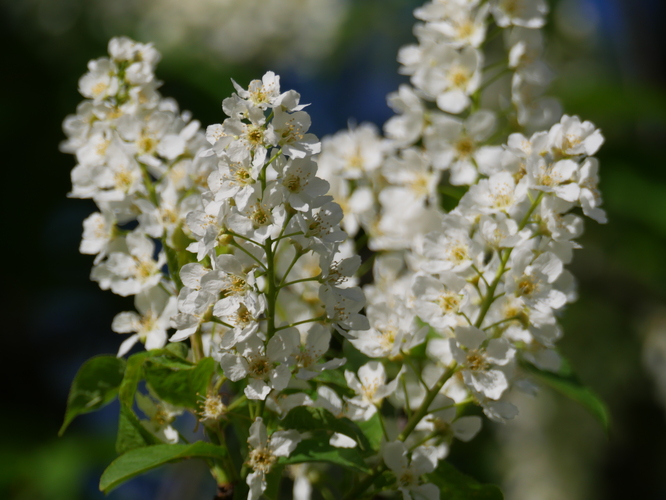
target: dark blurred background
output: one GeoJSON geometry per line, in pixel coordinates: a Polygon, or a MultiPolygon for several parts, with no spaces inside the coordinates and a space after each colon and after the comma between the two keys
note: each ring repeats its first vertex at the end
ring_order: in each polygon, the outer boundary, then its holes
{"type": "MultiPolygon", "coordinates": [[[[230,77],[244,85],[269,69],[281,73],[283,89],[295,88],[310,105],[314,133],[322,137],[346,127],[349,122],[373,122],[380,126],[391,114],[384,97],[405,79],[397,75],[396,50],[412,40],[412,10],[423,2],[412,0],[289,0],[268,2],[217,0],[178,2],[174,0],[0,0],[0,44],[3,54],[0,135],[5,176],[3,270],[8,289],[2,300],[4,346],[0,454],[0,497],[16,500],[76,500],[104,498],[96,486],[102,470],[113,459],[117,406],[77,419],[62,439],[55,437],[63,417],[69,384],[82,362],[95,354],[115,352],[121,339],[109,329],[115,313],[133,308],[132,301],[103,291],[87,279],[93,258],[78,254],[82,220],[94,209],[92,202],[67,199],[74,158],[59,152],[62,119],[82,100],[75,89],[89,59],[105,55],[108,38],[123,34],[154,43],[164,56],[157,70],[164,96],[172,96],[205,125],[222,121],[221,100],[232,92],[230,77]],[[260,4],[263,18],[254,14],[260,4]]],[[[461,469],[485,481],[503,485],[507,500],[608,500],[632,498],[666,499],[666,169],[664,148],[666,144],[665,3],[661,0],[551,0],[546,58],[558,75],[549,94],[560,98],[566,112],[592,121],[601,128],[607,140],[600,152],[602,188],[609,224],[601,226],[589,220],[571,269],[579,282],[580,299],[561,316],[565,334],[560,348],[582,379],[608,403],[613,418],[609,436],[581,407],[545,389],[538,398],[520,397],[521,417],[504,427],[488,425],[474,443],[454,445],[451,458],[461,469]]],[[[196,464],[182,464],[134,480],[108,496],[112,499],[211,498],[212,483],[196,464]]]]}

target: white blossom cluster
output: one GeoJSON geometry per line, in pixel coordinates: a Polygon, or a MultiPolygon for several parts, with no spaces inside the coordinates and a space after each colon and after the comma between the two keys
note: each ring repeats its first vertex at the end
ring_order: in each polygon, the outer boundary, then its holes
{"type": "MultiPolygon", "coordinates": [[[[369,328],[367,318],[359,312],[365,307],[364,294],[351,278],[361,263],[340,227],[343,211],[327,194],[329,183],[318,177],[315,156],[321,149],[319,140],[309,132],[310,118],[295,91],[280,92],[279,77],[270,71],[244,89],[234,82],[236,92],[222,106],[228,117],[223,123],[209,126],[204,135],[199,124],[157,93],[153,67],[160,57],[153,47],[117,37],[109,43],[110,57],[90,61],[89,72],[80,79],[80,92],[87,98],[63,124],[68,137],[61,149],[74,154],[79,162],[72,172],[72,197],[93,198],[100,210],[85,220],[81,252],[96,255],[91,277],[103,288],[123,296],[134,295],[137,311],[122,312],[113,319],[113,331],[133,334],[121,344],[118,356],[126,354],[139,340],[148,350],[191,339],[189,358],[196,362],[208,355],[219,361],[217,388],[225,381],[241,383],[242,398],[265,404],[278,416],[296,406],[313,404],[301,384],[324,372],[342,367],[346,360],[328,355],[332,327],[342,334],[369,328]],[[290,384],[294,386],[288,395],[282,393],[290,384]]],[[[266,487],[265,476],[278,456],[287,456],[301,437],[296,430],[275,432],[269,445],[260,413],[250,430],[248,462],[253,471],[247,477],[251,498],[259,498],[266,487]]],[[[180,439],[172,423],[184,410],[161,400],[148,386],[150,395],[137,394],[138,406],[148,419],[141,423],[160,440],[174,444],[180,439]]],[[[213,392],[202,401],[201,421],[218,421],[227,410],[218,393],[213,392]]],[[[358,404],[366,412],[366,401],[358,404]]]]}
{"type": "MultiPolygon", "coordinates": [[[[174,281],[162,270],[169,257],[166,249],[179,247],[187,229],[184,225],[185,215],[202,204],[199,193],[214,165],[210,159],[201,158],[199,154],[207,145],[199,123],[186,112],[181,113],[175,101],[163,98],[157,90],[160,84],[153,72],[160,56],[152,45],[138,43],[126,38],[114,38],[109,43],[109,57],[89,61],[88,72],[79,80],[79,91],[86,99],[77,107],[77,113],[66,118],[64,128],[67,138],[60,149],[76,156],[78,163],[71,173],[73,187],[69,197],[94,199],[99,209],[85,220],[80,252],[96,256],[91,276],[101,287],[123,296],[135,296],[136,312],[119,313],[113,321],[113,331],[133,334],[121,345],[119,355],[126,353],[139,340],[149,349],[165,346],[171,316],[177,312],[174,281]]],[[[178,267],[172,256],[171,268],[178,267]]]]}
{"type": "MultiPolygon", "coordinates": [[[[187,340],[191,362],[211,356],[219,363],[198,418],[207,425],[219,423],[230,409],[244,404],[249,435],[243,478],[252,500],[262,497],[274,466],[309,436],[279,424],[297,406],[381,428],[383,437],[369,479],[389,469],[403,498],[439,499],[438,487],[421,479],[436,469],[454,439],[470,441],[482,427],[481,417],[465,413],[467,405],[478,405],[489,418],[504,422],[518,412],[505,398],[511,389],[534,390],[523,363],[556,372],[561,362],[555,345],[562,333],[556,315],[576,297],[574,278],[566,269],[583,229],[583,215],[604,223],[595,155],[604,139],[592,123],[559,113],[559,105],[540,96],[550,77],[541,55],[545,0],[435,0],[416,10],[418,44],[400,50],[399,61],[411,81],[387,99],[396,113],[385,125],[385,139],[369,124],[320,141],[309,131],[311,121],[296,91],[281,92],[279,77],[270,71],[244,88],[234,82],[236,92],[221,104],[227,119],[201,132],[199,124],[159,95],[153,69],[159,57],[154,48],[120,37],[109,42],[110,57],[91,61],[79,89],[86,99],[64,124],[68,138],[62,149],[77,156],[71,196],[94,199],[100,210],[85,220],[81,252],[96,255],[91,277],[103,287],[123,296],[134,295],[137,310],[118,314],[111,325],[116,332],[133,334],[120,346],[119,357],[140,341],[149,349],[187,340]],[[511,73],[510,97],[493,107],[485,104],[483,91],[502,75],[511,73]],[[374,279],[362,290],[355,275],[364,273],[353,243],[374,251],[374,279]],[[494,34],[504,34],[504,57],[487,65],[484,53],[494,34]],[[337,345],[353,346],[370,360],[350,363],[330,347],[334,332],[337,345]],[[386,425],[385,401],[408,419],[386,425]],[[226,383],[230,400],[223,403],[219,389],[226,383]],[[442,207],[453,198],[458,205],[446,212],[442,207]]],[[[146,428],[164,442],[178,443],[179,434],[170,424],[184,411],[151,394],[138,397],[146,428]]],[[[331,430],[324,438],[336,448],[358,448],[362,441],[331,430]]],[[[295,498],[310,498],[306,464],[295,479],[295,498]]]]}
{"type": "MultiPolygon", "coordinates": [[[[360,234],[375,255],[373,284],[365,286],[369,332],[348,332],[351,343],[367,356],[377,359],[373,371],[384,374],[383,365],[390,361],[403,364],[393,386],[380,377],[367,386],[382,388],[381,395],[409,413],[428,410],[415,427],[407,427],[400,438],[422,444],[398,464],[392,453],[384,461],[401,482],[400,469],[411,479],[415,462],[425,454],[432,459],[432,468],[421,467],[422,473],[430,471],[447,452],[445,435],[470,440],[482,425],[478,417],[462,416],[455,409],[477,403],[489,418],[500,422],[514,417],[518,410],[504,399],[511,387],[533,391],[533,386],[519,364],[526,361],[542,369],[557,371],[561,362],[554,345],[562,333],[557,321],[558,311],[576,298],[574,277],[563,267],[570,262],[583,228],[582,214],[602,223],[606,221],[598,188],[598,161],[593,157],[604,140],[592,123],[561,114],[556,100],[540,97],[550,79],[550,71],[539,58],[543,48],[541,29],[548,6],[543,0],[433,1],[416,10],[418,44],[402,48],[398,56],[402,73],[410,76],[411,85],[404,84],[387,99],[396,114],[384,125],[385,139],[367,123],[324,139],[319,162],[322,175],[331,182],[333,196],[345,210],[344,228],[351,234],[360,234]],[[500,99],[500,107],[482,107],[485,88],[506,74],[510,76],[510,98],[500,99]],[[504,34],[504,57],[486,64],[484,51],[496,34],[504,34]],[[427,361],[416,365],[410,349],[424,343],[427,361]],[[458,199],[456,207],[446,213],[441,201],[458,199]]],[[[439,494],[416,481],[404,481],[403,495],[436,499],[439,494]]]]}

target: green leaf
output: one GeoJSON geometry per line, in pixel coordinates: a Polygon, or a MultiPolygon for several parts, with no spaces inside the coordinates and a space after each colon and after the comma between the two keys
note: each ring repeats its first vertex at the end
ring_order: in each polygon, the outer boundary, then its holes
{"type": "Polygon", "coordinates": [[[267,485],[266,489],[263,494],[267,498],[270,500],[279,500],[280,490],[280,486],[283,475],[284,467],[283,465],[275,465],[270,472],[266,477],[266,481],[267,485]]]}
{"type": "Polygon", "coordinates": [[[193,409],[197,408],[202,397],[206,396],[208,384],[215,369],[215,360],[211,358],[204,358],[197,365],[193,365],[166,357],[157,357],[147,360],[144,366],[145,379],[150,385],[160,399],[172,404],[193,409]]]}
{"type": "Polygon", "coordinates": [[[322,383],[328,385],[333,385],[344,388],[345,392],[350,391],[346,380],[343,374],[340,370],[324,370],[317,375],[313,380],[315,382],[322,383]]]}
{"type": "Polygon", "coordinates": [[[318,433],[312,438],[301,441],[289,457],[284,457],[279,460],[280,464],[284,465],[308,462],[326,462],[344,467],[352,470],[368,473],[369,469],[358,450],[355,448],[336,448],[329,444],[329,438],[328,434],[322,433],[318,433]]]}
{"type": "Polygon", "coordinates": [[[181,342],[170,342],[165,346],[164,350],[170,354],[179,358],[184,359],[188,356],[188,349],[187,345],[181,342]]]}
{"type": "Polygon", "coordinates": [[[165,464],[191,458],[204,458],[221,459],[227,456],[226,449],[203,441],[200,441],[189,445],[181,444],[160,444],[136,449],[122,455],[112,462],[103,473],[99,485],[100,490],[107,493],[126,481],[165,464]]]}
{"type": "Polygon", "coordinates": [[[440,498],[448,500],[503,500],[503,496],[501,491],[498,487],[491,485],[483,485],[471,477],[464,474],[459,471],[451,464],[443,460],[439,462],[437,469],[433,472],[426,475],[427,481],[436,485],[440,491],[440,498]]]}
{"type": "Polygon", "coordinates": [[[109,355],[104,355],[91,358],[83,364],[74,378],[70,391],[64,421],[59,431],[60,437],[74,418],[78,415],[98,410],[113,400],[117,394],[124,374],[126,363],[124,359],[109,355]]]}
{"type": "Polygon", "coordinates": [[[569,363],[563,360],[562,365],[558,373],[542,370],[526,362],[521,363],[522,367],[537,380],[547,385],[580,404],[590,412],[600,423],[607,433],[610,428],[610,413],[605,403],[590,389],[582,384],[574,373],[569,363]]]}
{"type": "Polygon", "coordinates": [[[116,450],[120,455],[134,449],[147,446],[162,443],[159,439],[147,430],[141,423],[139,419],[132,410],[124,405],[121,404],[118,425],[118,431],[116,441],[116,450]]]}
{"type": "Polygon", "coordinates": [[[143,374],[143,365],[146,359],[155,354],[153,351],[147,351],[134,354],[128,358],[124,377],[120,386],[119,393],[119,399],[121,404],[131,408],[133,404],[136,391],[143,374]]]}
{"type": "Polygon", "coordinates": [[[370,444],[371,448],[378,450],[384,438],[384,434],[381,423],[379,413],[375,413],[368,421],[361,421],[357,424],[370,444]]]}
{"type": "Polygon", "coordinates": [[[359,445],[362,451],[367,452],[373,451],[372,445],[359,426],[347,418],[337,418],[328,411],[322,408],[301,406],[292,409],[280,423],[284,428],[295,429],[302,432],[315,431],[331,431],[343,434],[355,440],[359,445]]]}

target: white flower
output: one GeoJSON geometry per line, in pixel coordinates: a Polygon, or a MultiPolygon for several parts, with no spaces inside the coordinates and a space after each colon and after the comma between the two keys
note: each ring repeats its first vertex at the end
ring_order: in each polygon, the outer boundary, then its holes
{"type": "Polygon", "coordinates": [[[251,196],[255,193],[254,186],[263,167],[263,162],[258,154],[255,158],[243,157],[238,161],[231,161],[228,156],[224,154],[220,158],[217,169],[212,172],[208,178],[208,187],[215,196],[216,201],[223,201],[229,198],[233,198],[240,211],[244,210],[251,196]]]}
{"type": "Polygon", "coordinates": [[[469,293],[466,289],[467,281],[451,272],[442,272],[439,279],[427,275],[419,274],[415,276],[412,291],[414,295],[414,308],[417,315],[424,321],[435,328],[442,329],[449,327],[454,327],[465,322],[461,314],[469,299],[469,293]]]}
{"type": "Polygon", "coordinates": [[[228,349],[232,347],[238,342],[242,342],[247,340],[257,333],[259,326],[259,322],[263,313],[267,309],[267,304],[265,295],[250,291],[243,295],[228,295],[216,302],[212,314],[234,327],[233,331],[229,332],[223,339],[223,348],[228,349]]]}
{"type": "Polygon", "coordinates": [[[482,394],[489,399],[498,400],[509,386],[509,382],[504,372],[494,367],[507,365],[514,357],[515,351],[505,339],[488,339],[486,333],[479,329],[472,326],[460,326],[455,329],[456,339],[450,339],[451,350],[455,359],[462,368],[462,372],[464,383],[474,391],[482,394]]]}
{"type": "Polygon", "coordinates": [[[307,133],[311,124],[310,116],[305,111],[298,111],[291,113],[284,111],[280,108],[276,108],[274,117],[268,126],[266,133],[267,140],[270,144],[281,148],[283,154],[291,158],[304,158],[311,155],[321,152],[321,144],[315,135],[307,133]]]}
{"type": "Polygon", "coordinates": [[[430,7],[430,16],[419,16],[419,13],[425,14],[424,9],[417,9],[414,16],[429,21],[427,27],[441,34],[446,42],[456,47],[461,47],[468,45],[477,48],[482,44],[486,36],[486,20],[489,10],[489,4],[483,5],[476,11],[459,3],[453,2],[449,4],[434,3],[426,4],[425,8],[430,7]],[[445,12],[432,12],[437,8],[444,8],[445,12]],[[435,16],[431,14],[441,14],[435,16]]]}
{"type": "Polygon", "coordinates": [[[377,361],[371,361],[360,367],[358,371],[358,376],[352,372],[345,370],[345,376],[348,386],[357,394],[349,402],[365,410],[361,420],[368,420],[376,412],[378,407],[384,399],[395,391],[400,377],[396,377],[391,383],[386,384],[386,373],[383,365],[377,361]]]}
{"type": "Polygon", "coordinates": [[[505,292],[520,297],[528,307],[539,309],[559,309],[567,302],[566,295],[552,286],[556,279],[561,275],[564,263],[551,252],[543,253],[534,260],[532,252],[528,249],[523,251],[519,249],[511,256],[511,269],[506,273],[505,292]]]}
{"type": "Polygon", "coordinates": [[[469,191],[464,195],[459,204],[459,210],[465,215],[474,213],[489,214],[494,214],[499,212],[503,212],[507,214],[514,212],[514,207],[527,198],[527,187],[525,183],[520,183],[516,185],[513,175],[508,172],[498,172],[470,187],[469,191]]]}
{"type": "Polygon", "coordinates": [[[261,109],[265,109],[273,106],[275,102],[280,95],[280,77],[276,75],[272,71],[268,71],[262,78],[262,80],[252,80],[249,85],[247,90],[244,89],[233,80],[231,80],[240,98],[247,100],[255,106],[261,109]]]}
{"type": "Polygon", "coordinates": [[[162,441],[169,444],[176,444],[179,440],[179,432],[171,425],[177,416],[181,415],[185,411],[181,408],[160,400],[149,388],[149,394],[145,395],[139,392],[136,393],[136,402],[139,409],[147,416],[149,420],[139,420],[144,427],[162,441]]]}
{"type": "Polygon", "coordinates": [[[325,138],[322,145],[322,151],[318,161],[323,177],[330,181],[336,176],[341,176],[346,179],[359,179],[370,174],[380,166],[387,150],[387,144],[379,137],[376,126],[365,123],[349,130],[341,131],[330,137],[325,138]]]}
{"type": "Polygon", "coordinates": [[[437,101],[437,106],[444,111],[456,114],[461,112],[469,106],[471,101],[469,96],[477,90],[481,81],[482,54],[472,47],[468,46],[459,51],[450,45],[429,42],[417,47],[406,47],[400,50],[398,60],[404,65],[400,71],[411,76],[411,83],[437,101]]]}
{"type": "Polygon", "coordinates": [[[246,481],[250,489],[247,500],[259,500],[266,487],[266,476],[272,469],[279,457],[288,457],[302,439],[300,434],[297,430],[275,431],[269,437],[265,426],[261,417],[257,417],[251,426],[248,441],[249,448],[247,462],[253,471],[247,477],[246,481]]]}
{"type": "Polygon", "coordinates": [[[497,25],[501,27],[507,27],[511,25],[520,26],[528,28],[541,28],[545,22],[545,16],[548,11],[548,5],[545,0],[496,0],[491,4],[492,12],[495,18],[497,25]]]}
{"type": "Polygon", "coordinates": [[[438,487],[431,483],[421,484],[420,477],[424,474],[429,473],[434,471],[436,467],[426,454],[422,453],[418,447],[412,452],[411,459],[408,459],[408,451],[404,443],[400,441],[386,443],[382,454],[384,462],[397,478],[398,488],[401,492],[403,496],[403,500],[417,500],[423,498],[427,500],[440,500],[438,487]]]}
{"type": "Polygon", "coordinates": [[[395,358],[400,356],[403,351],[407,352],[424,341],[428,330],[427,326],[418,327],[414,313],[398,302],[395,307],[387,303],[373,304],[367,308],[367,314],[371,327],[368,331],[360,332],[349,332],[354,337],[349,340],[356,348],[368,356],[375,358],[395,358]]]}
{"type": "Polygon", "coordinates": [[[530,159],[527,164],[527,172],[528,186],[532,188],[548,193],[552,193],[556,196],[566,201],[577,201],[580,195],[580,187],[575,181],[575,177],[578,171],[579,166],[575,161],[567,159],[558,161],[554,163],[549,163],[545,158],[539,157],[530,159]]]}
{"type": "Polygon", "coordinates": [[[470,224],[467,220],[459,216],[450,214],[445,217],[440,231],[429,233],[417,241],[417,250],[424,259],[420,265],[425,272],[438,273],[449,271],[460,273],[468,269],[475,264],[480,265],[483,258],[483,250],[480,244],[469,237],[470,224]]]}
{"type": "Polygon", "coordinates": [[[598,173],[599,164],[597,158],[587,158],[580,167],[578,178],[578,182],[580,187],[580,192],[579,201],[585,215],[600,223],[607,223],[606,215],[603,209],[599,208],[602,202],[600,193],[598,187],[599,178],[598,173]]]}
{"type": "Polygon", "coordinates": [[[367,318],[358,312],[365,306],[365,296],[359,287],[343,288],[339,288],[322,284],[319,291],[319,298],[324,303],[328,320],[333,323],[335,328],[346,336],[345,330],[366,330],[370,327],[367,318]]]}
{"type": "Polygon", "coordinates": [[[317,363],[328,351],[331,337],[330,329],[320,324],[314,324],[304,333],[299,336],[299,332],[294,328],[285,329],[281,333],[285,336],[290,335],[295,337],[289,342],[300,346],[299,351],[295,354],[294,363],[298,370],[295,374],[298,379],[309,380],[315,377],[324,370],[334,370],[340,367],[346,362],[346,358],[338,358],[332,359],[323,363],[317,363]]]}
{"type": "MultiPolygon", "coordinates": [[[[411,192],[413,203],[420,204],[424,202],[437,205],[437,188],[440,178],[440,172],[431,170],[428,156],[414,149],[410,148],[401,151],[401,157],[392,156],[387,159],[382,168],[382,173],[387,181],[395,185],[407,188],[411,192]]],[[[391,198],[400,198],[397,196],[391,196],[391,198]]]]}
{"type": "Polygon", "coordinates": [[[603,143],[604,139],[600,131],[591,122],[587,121],[581,123],[579,117],[564,115],[559,123],[554,125],[549,132],[549,137],[550,147],[564,154],[573,156],[583,154],[590,156],[595,154],[603,143]]]}
{"type": "Polygon", "coordinates": [[[459,120],[440,113],[433,113],[431,118],[432,123],[426,130],[424,138],[427,149],[435,168],[443,170],[450,170],[451,174],[450,181],[453,185],[473,184],[477,178],[479,169],[484,173],[493,167],[492,165],[499,162],[500,148],[488,146],[480,146],[492,133],[495,127],[496,119],[492,111],[482,110],[471,115],[464,121],[459,120]]]}
{"type": "Polygon", "coordinates": [[[287,387],[291,376],[291,372],[286,362],[291,357],[298,351],[298,345],[294,344],[292,337],[279,332],[271,338],[266,347],[260,338],[253,336],[235,346],[236,354],[228,353],[221,353],[220,362],[226,376],[232,381],[236,381],[249,377],[249,381],[244,391],[248,399],[265,400],[272,389],[280,391],[287,387]]]}
{"type": "Polygon", "coordinates": [[[122,312],[114,317],[111,328],[118,333],[129,333],[136,332],[122,343],[117,354],[120,357],[127,353],[138,340],[144,343],[147,350],[161,348],[166,344],[167,330],[170,326],[170,319],[177,311],[176,298],[169,295],[159,287],[154,287],[147,291],[137,294],[135,298],[135,305],[140,314],[133,312],[122,312]]]}
{"type": "Polygon", "coordinates": [[[309,210],[313,202],[316,198],[324,195],[328,192],[329,186],[328,182],[316,176],[317,168],[317,164],[309,158],[296,158],[291,160],[280,170],[278,165],[278,181],[284,192],[285,200],[293,209],[303,212],[309,210]]]}
{"type": "Polygon", "coordinates": [[[116,220],[112,211],[103,209],[101,213],[95,212],[85,219],[83,223],[84,230],[82,240],[79,249],[80,253],[86,254],[97,255],[93,263],[98,264],[106,255],[113,238],[114,234],[116,220]]]}
{"type": "Polygon", "coordinates": [[[384,128],[387,137],[394,141],[396,146],[404,147],[412,144],[420,138],[424,125],[424,106],[421,99],[409,85],[401,84],[397,92],[390,93],[387,97],[388,105],[398,114],[392,117],[385,123],[384,128]]]}
{"type": "Polygon", "coordinates": [[[114,63],[105,57],[100,59],[92,60],[88,63],[88,68],[89,72],[79,79],[79,92],[85,97],[91,98],[96,103],[101,101],[116,94],[119,88],[119,81],[117,75],[117,69],[114,63]]]}
{"type": "Polygon", "coordinates": [[[110,289],[116,294],[124,296],[133,295],[153,287],[159,283],[162,277],[161,268],[166,262],[166,258],[163,252],[159,253],[157,260],[152,259],[156,247],[153,242],[140,232],[132,232],[126,238],[127,252],[112,252],[106,260],[94,267],[91,273],[91,279],[98,282],[103,290],[110,289]]]}
{"type": "Polygon", "coordinates": [[[436,431],[444,435],[449,435],[465,442],[472,440],[480,431],[482,424],[481,418],[477,416],[469,416],[457,417],[457,412],[454,401],[446,396],[438,394],[429,407],[429,414],[417,425],[416,430],[430,433],[436,431]]]}

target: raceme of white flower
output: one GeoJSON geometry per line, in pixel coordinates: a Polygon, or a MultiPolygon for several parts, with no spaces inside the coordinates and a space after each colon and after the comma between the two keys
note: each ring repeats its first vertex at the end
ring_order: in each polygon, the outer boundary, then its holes
{"type": "MultiPolygon", "coordinates": [[[[374,254],[374,279],[365,288],[370,331],[347,331],[351,344],[377,363],[401,368],[389,401],[412,417],[397,438],[433,450],[430,456],[445,457],[448,449],[441,431],[468,441],[480,429],[480,420],[469,421],[463,409],[478,404],[489,418],[500,422],[514,417],[518,410],[505,399],[512,388],[533,390],[526,364],[557,373],[561,363],[555,342],[563,335],[556,319],[563,307],[576,298],[574,277],[565,268],[579,244],[574,240],[583,233],[583,215],[605,224],[598,186],[598,162],[594,156],[604,139],[592,123],[559,113],[559,103],[542,95],[551,77],[551,71],[540,58],[544,43],[541,31],[548,8],[544,1],[447,2],[434,0],[415,10],[417,44],[402,48],[398,59],[411,82],[387,97],[396,114],[384,125],[385,139],[368,123],[323,139],[319,162],[321,175],[331,182],[333,196],[345,212],[343,228],[365,241],[374,254]],[[449,412],[445,419],[430,422],[438,410],[449,412]],[[425,344],[425,361],[412,348],[425,344]],[[497,98],[503,87],[511,95],[497,98]]],[[[410,471],[406,457],[400,466],[385,459],[386,466],[396,474],[405,499],[422,483],[401,480],[399,475],[410,471]]],[[[355,405],[372,400],[374,392],[347,373],[349,386],[356,391],[355,405]]]]}
{"type": "MultiPolygon", "coordinates": [[[[64,151],[77,155],[70,196],[94,199],[100,210],[85,220],[81,252],[96,256],[91,278],[116,294],[135,297],[136,311],[122,312],[112,322],[113,331],[129,335],[115,357],[92,358],[116,367],[103,382],[107,394],[76,410],[71,396],[65,427],[75,415],[98,407],[118,393],[122,406],[117,461],[131,469],[150,445],[182,446],[182,456],[205,456],[220,489],[217,498],[275,496],[284,466],[294,479],[294,498],[308,499],[314,487],[349,500],[391,489],[407,498],[438,499],[442,478],[437,472],[454,440],[470,441],[482,427],[474,406],[496,422],[513,418],[518,410],[506,400],[511,389],[534,390],[529,373],[560,369],[558,312],[576,297],[574,277],[566,269],[584,227],[581,214],[605,223],[598,187],[598,162],[593,156],[604,140],[593,124],[560,113],[552,98],[540,98],[551,72],[539,58],[546,5],[542,0],[438,1],[416,9],[418,44],[401,49],[398,59],[412,81],[387,98],[397,114],[385,124],[386,139],[371,125],[361,125],[320,142],[309,130],[311,122],[297,91],[281,91],[279,77],[270,71],[244,88],[233,81],[236,92],[221,104],[227,119],[202,131],[198,122],[158,93],[154,71],[159,55],[153,47],[122,38],[110,40],[109,57],[92,61],[78,88],[86,99],[65,122],[64,151]],[[177,429],[178,416],[187,411],[196,415],[209,442],[187,443],[177,429]],[[342,468],[349,479],[344,493],[321,471],[326,467],[342,468]],[[510,97],[494,101],[486,97],[507,75],[510,97]],[[505,56],[487,64],[485,52],[500,43],[505,56]],[[363,264],[355,249],[366,245],[373,257],[363,264]],[[148,350],[121,359],[139,342],[148,350]],[[362,289],[358,284],[372,266],[373,276],[362,289]],[[138,381],[145,380],[149,395],[137,391],[138,381]],[[146,419],[134,413],[134,399],[146,419]]],[[[101,488],[106,492],[124,479],[112,477],[116,466],[102,476],[101,488]]],[[[164,463],[173,459],[175,451],[164,452],[164,463]]]]}

